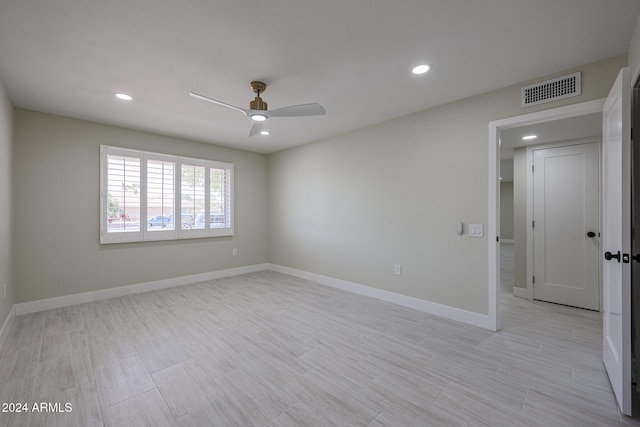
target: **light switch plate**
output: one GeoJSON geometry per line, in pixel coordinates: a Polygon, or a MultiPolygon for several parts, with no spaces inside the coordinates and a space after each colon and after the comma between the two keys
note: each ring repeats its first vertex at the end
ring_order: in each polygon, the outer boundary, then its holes
{"type": "Polygon", "coordinates": [[[483,237],[483,225],[481,224],[469,224],[468,227],[468,236],[471,237],[483,237]]]}

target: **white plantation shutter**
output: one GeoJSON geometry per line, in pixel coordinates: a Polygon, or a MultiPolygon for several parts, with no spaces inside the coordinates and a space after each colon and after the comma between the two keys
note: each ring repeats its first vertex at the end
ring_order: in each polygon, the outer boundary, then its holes
{"type": "Polygon", "coordinates": [[[230,212],[231,198],[231,180],[230,178],[232,170],[223,168],[210,168],[210,208],[209,212],[210,218],[210,228],[231,228],[231,216],[230,212]]]}
{"type": "Polygon", "coordinates": [[[146,154],[146,169],[147,173],[146,188],[147,199],[146,206],[147,218],[146,231],[155,235],[146,234],[146,239],[167,238],[166,234],[170,233],[175,234],[176,190],[176,158],[163,158],[146,154]]]}
{"type": "MultiPolygon", "coordinates": [[[[206,210],[206,196],[205,187],[206,183],[205,166],[197,164],[193,162],[181,162],[181,228],[184,230],[196,229],[196,222],[205,224],[199,221],[203,218],[206,210]]],[[[206,227],[197,227],[203,229],[206,227]]]]}
{"type": "Polygon", "coordinates": [[[100,229],[101,243],[113,243],[152,240],[164,240],[233,235],[233,164],[229,163],[180,157],[105,146],[101,146],[101,225],[100,229]]]}
{"type": "Polygon", "coordinates": [[[140,212],[141,170],[141,159],[133,154],[117,150],[102,154],[103,159],[102,222],[102,235],[106,234],[113,235],[112,241],[134,241],[140,239],[140,212]]]}

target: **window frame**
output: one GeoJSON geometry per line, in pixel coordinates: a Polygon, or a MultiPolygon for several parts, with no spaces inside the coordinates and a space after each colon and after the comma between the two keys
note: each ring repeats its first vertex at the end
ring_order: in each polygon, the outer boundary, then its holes
{"type": "MultiPolygon", "coordinates": [[[[105,145],[100,145],[100,244],[122,243],[219,237],[228,237],[234,235],[234,164],[226,162],[177,156],[105,145]],[[140,215],[139,231],[108,232],[108,159],[109,155],[130,157],[140,159],[140,215]],[[160,230],[149,230],[147,225],[148,199],[147,165],[149,160],[153,160],[174,163],[173,185],[174,207],[174,229],[160,230]],[[204,211],[204,228],[198,228],[182,229],[182,165],[195,165],[204,167],[205,184],[204,189],[205,206],[204,211]],[[224,227],[210,227],[210,221],[205,220],[211,216],[210,208],[211,204],[210,176],[212,169],[224,170],[226,175],[225,202],[225,218],[228,218],[224,227]]],[[[197,216],[194,214],[194,224],[197,216]]]]}

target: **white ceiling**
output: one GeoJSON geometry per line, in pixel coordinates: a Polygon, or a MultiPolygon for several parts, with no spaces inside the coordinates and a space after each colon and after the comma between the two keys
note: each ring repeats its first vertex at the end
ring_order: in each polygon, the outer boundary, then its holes
{"type": "Polygon", "coordinates": [[[500,131],[500,143],[501,159],[513,158],[513,148],[564,141],[577,140],[592,137],[600,137],[602,133],[602,113],[590,114],[519,127],[504,129],[500,131]],[[535,135],[538,137],[533,140],[522,140],[522,136],[535,135]]]}
{"type": "Polygon", "coordinates": [[[595,113],[555,120],[529,125],[504,129],[500,131],[501,178],[502,182],[513,181],[513,164],[514,148],[560,142],[584,140],[590,139],[599,140],[602,134],[602,113],[595,113]],[[523,140],[522,136],[537,135],[534,140],[523,140]]]}
{"type": "Polygon", "coordinates": [[[153,0],[21,0],[0,0],[0,77],[15,106],[267,153],[313,141],[477,94],[626,52],[640,9],[639,0],[351,0],[347,1],[253,0],[182,0],[176,3],[153,0]],[[254,95],[248,86],[251,80],[263,80],[269,85],[263,97],[271,109],[318,101],[328,113],[323,117],[269,119],[270,136],[247,138],[251,120],[237,112],[188,97],[191,90],[246,109],[254,95]],[[409,68],[421,62],[431,63],[433,70],[424,76],[412,76],[409,68]],[[136,100],[126,103],[111,96],[116,90],[131,93],[136,100]]]}

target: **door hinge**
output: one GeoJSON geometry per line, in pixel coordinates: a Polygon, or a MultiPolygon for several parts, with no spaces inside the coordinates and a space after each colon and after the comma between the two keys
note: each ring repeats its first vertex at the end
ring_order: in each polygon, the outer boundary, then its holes
{"type": "Polygon", "coordinates": [[[532,276],[532,283],[535,284],[535,276],[532,276]]]}
{"type": "Polygon", "coordinates": [[[532,221],[532,228],[535,228],[535,221],[532,221]]]}
{"type": "Polygon", "coordinates": [[[532,167],[531,170],[532,168],[532,173],[534,173],[534,165],[532,165],[532,167]]]}

